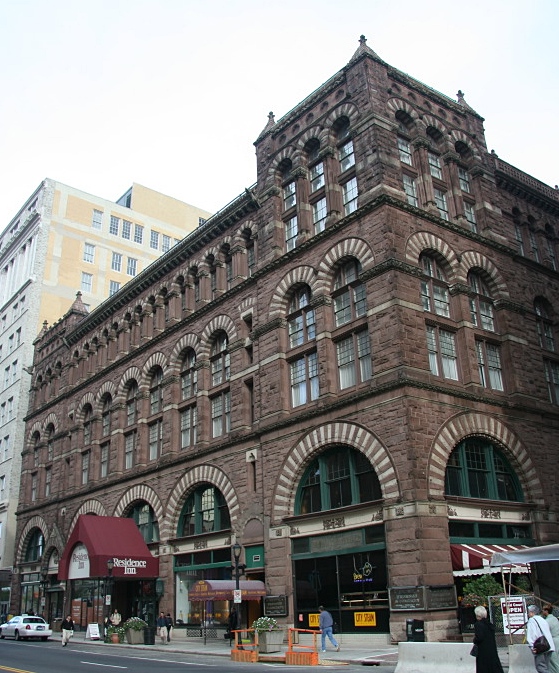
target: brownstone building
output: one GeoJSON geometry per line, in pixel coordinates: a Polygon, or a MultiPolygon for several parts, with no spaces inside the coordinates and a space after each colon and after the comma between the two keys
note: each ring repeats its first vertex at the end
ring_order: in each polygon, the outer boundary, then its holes
{"type": "Polygon", "coordinates": [[[17,543],[17,581],[12,609],[43,608],[53,618],[68,604],[86,620],[96,619],[110,581],[113,606],[150,617],[158,604],[185,622],[226,622],[231,591],[231,544],[238,541],[254,600],[243,602],[244,622],[260,614],[269,595],[283,622],[311,626],[319,603],[331,609],[343,632],[379,632],[405,639],[405,618],[425,619],[427,639],[440,639],[457,631],[455,578],[493,547],[558,542],[557,436],[559,429],[558,275],[557,240],[559,193],[487,151],[482,119],[458,93],[457,103],[382,61],[361,39],[359,48],[346,66],[277,122],[272,114],[256,142],[258,181],[89,315],[78,298],[66,316],[37,337],[23,464],[17,543]],[[126,554],[126,545],[107,546],[114,517],[134,519],[156,564],[126,554]],[[103,544],[95,541],[82,515],[98,515],[103,544]],[[109,556],[116,563],[110,580],[103,567],[109,556]],[[200,602],[200,579],[210,594],[200,602]]]}

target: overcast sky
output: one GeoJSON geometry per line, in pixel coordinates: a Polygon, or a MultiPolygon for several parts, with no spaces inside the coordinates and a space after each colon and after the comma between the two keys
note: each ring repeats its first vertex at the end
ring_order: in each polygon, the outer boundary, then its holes
{"type": "Polygon", "coordinates": [[[221,208],[257,179],[253,142],[264,127],[270,110],[278,119],[351,60],[361,34],[383,60],[454,99],[459,88],[465,93],[467,103],[484,117],[488,149],[494,149],[500,157],[552,186],[559,183],[557,113],[559,105],[557,29],[559,16],[559,0],[471,0],[467,2],[443,0],[283,0],[276,2],[255,0],[0,0],[0,231],[4,229],[43,178],[48,177],[109,200],[117,200],[134,181],[213,212],[221,208]]]}

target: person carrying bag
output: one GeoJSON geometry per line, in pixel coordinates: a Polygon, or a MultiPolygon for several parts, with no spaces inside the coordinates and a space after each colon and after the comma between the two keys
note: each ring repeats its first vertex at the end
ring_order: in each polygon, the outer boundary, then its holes
{"type": "Polygon", "coordinates": [[[550,663],[551,653],[555,651],[555,647],[548,624],[539,614],[540,610],[536,605],[530,605],[527,609],[529,618],[527,623],[526,634],[526,638],[529,646],[534,656],[535,670],[539,673],[550,673],[550,663]]]}

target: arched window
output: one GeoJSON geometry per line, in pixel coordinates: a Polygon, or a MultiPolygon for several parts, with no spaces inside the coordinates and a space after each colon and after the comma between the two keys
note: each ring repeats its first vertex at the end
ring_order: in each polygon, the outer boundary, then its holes
{"type": "Polygon", "coordinates": [[[49,423],[46,430],[47,442],[47,462],[53,461],[54,456],[54,442],[55,428],[53,424],[49,423]]]}
{"type": "Polygon", "coordinates": [[[31,532],[28,541],[25,556],[25,561],[30,562],[39,561],[43,555],[44,547],[44,537],[40,529],[36,528],[31,532]]]}
{"type": "Polygon", "coordinates": [[[204,484],[195,490],[188,498],[182,510],[179,521],[178,537],[182,537],[225,530],[231,527],[229,511],[222,493],[212,485],[204,484]]]}
{"type": "Polygon", "coordinates": [[[93,411],[91,405],[87,404],[84,408],[83,415],[83,437],[84,445],[90,444],[92,440],[92,421],[93,411]]]}
{"type": "Polygon", "coordinates": [[[103,397],[102,414],[102,436],[105,437],[110,435],[111,431],[111,415],[112,399],[111,395],[108,394],[103,397]]]}
{"type": "Polygon", "coordinates": [[[289,305],[287,319],[288,323],[289,345],[291,349],[316,338],[316,328],[315,313],[313,309],[309,307],[311,296],[310,289],[306,286],[302,286],[293,291],[289,305]]]}
{"type": "Polygon", "coordinates": [[[137,419],[137,404],[138,386],[136,381],[130,381],[127,387],[126,404],[126,425],[129,426],[135,424],[137,419]]]}
{"type": "Polygon", "coordinates": [[[304,475],[299,486],[296,508],[296,514],[308,514],[382,499],[382,494],[378,478],[369,460],[359,451],[343,446],[337,446],[323,452],[311,462],[304,475]]]}
{"type": "Polygon", "coordinates": [[[143,538],[146,543],[159,542],[159,525],[153,508],[147,502],[140,502],[135,504],[128,516],[134,520],[143,538]]]}
{"type": "Polygon", "coordinates": [[[359,317],[366,315],[367,306],[366,301],[366,290],[365,286],[359,279],[359,274],[361,271],[361,266],[354,258],[345,262],[339,267],[334,280],[334,287],[333,298],[335,323],[337,327],[347,323],[359,317]]]}
{"type": "Polygon", "coordinates": [[[536,315],[536,324],[540,347],[549,351],[555,351],[555,345],[553,329],[553,324],[551,318],[551,312],[548,303],[542,299],[537,299],[534,303],[534,308],[536,315]]]}
{"type": "Polygon", "coordinates": [[[162,411],[163,405],[163,390],[162,386],[163,374],[163,370],[159,366],[154,369],[151,377],[150,386],[150,413],[153,414],[162,411]]]}
{"type": "Polygon", "coordinates": [[[182,399],[185,400],[197,394],[197,370],[195,369],[196,359],[196,352],[192,349],[187,349],[183,356],[181,370],[181,389],[182,399]]]}
{"type": "Polygon", "coordinates": [[[228,352],[228,339],[225,332],[219,332],[214,339],[211,350],[211,371],[212,387],[229,380],[230,376],[230,355],[228,352]]]}
{"type": "Polygon", "coordinates": [[[441,265],[434,256],[426,254],[422,254],[420,258],[420,263],[424,278],[421,282],[421,294],[423,309],[446,317],[450,317],[450,308],[448,286],[446,275],[441,265]]]}
{"type": "Polygon", "coordinates": [[[472,323],[476,326],[481,326],[484,330],[495,331],[495,326],[493,306],[493,301],[489,287],[480,274],[472,271],[468,275],[468,282],[471,292],[476,294],[470,296],[469,302],[470,304],[470,312],[472,323]]]}
{"type": "Polygon", "coordinates": [[[519,480],[502,451],[488,439],[483,437],[470,437],[460,443],[454,450],[448,460],[445,479],[445,495],[453,496],[519,502],[524,500],[519,480]]]}
{"type": "Polygon", "coordinates": [[[253,232],[249,229],[245,229],[243,232],[243,238],[245,243],[246,255],[247,273],[247,277],[251,277],[254,273],[256,264],[255,243],[253,236],[253,232]]]}

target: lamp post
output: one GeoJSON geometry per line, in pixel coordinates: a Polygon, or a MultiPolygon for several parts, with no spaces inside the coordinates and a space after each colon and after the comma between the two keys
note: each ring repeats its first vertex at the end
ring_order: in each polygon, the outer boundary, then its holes
{"type": "Polygon", "coordinates": [[[105,602],[107,609],[107,613],[106,617],[110,620],[110,611],[112,600],[112,590],[113,578],[114,560],[111,558],[109,558],[106,563],[107,569],[107,576],[105,579],[105,602]]]}
{"type": "Polygon", "coordinates": [[[48,565],[43,565],[40,572],[41,576],[41,581],[42,593],[40,606],[41,610],[40,611],[43,616],[46,619],[45,615],[47,614],[46,609],[46,601],[48,581],[48,565]]]}
{"type": "MultiPolygon", "coordinates": [[[[240,586],[240,578],[244,573],[246,568],[246,564],[241,564],[240,561],[242,550],[241,545],[237,542],[232,545],[233,563],[230,570],[234,573],[235,585],[235,590],[234,603],[242,604],[242,600],[239,592],[240,586]]],[[[237,626],[240,626],[239,614],[237,617],[237,626]]],[[[240,642],[240,633],[239,635],[239,644],[240,642]]]]}

